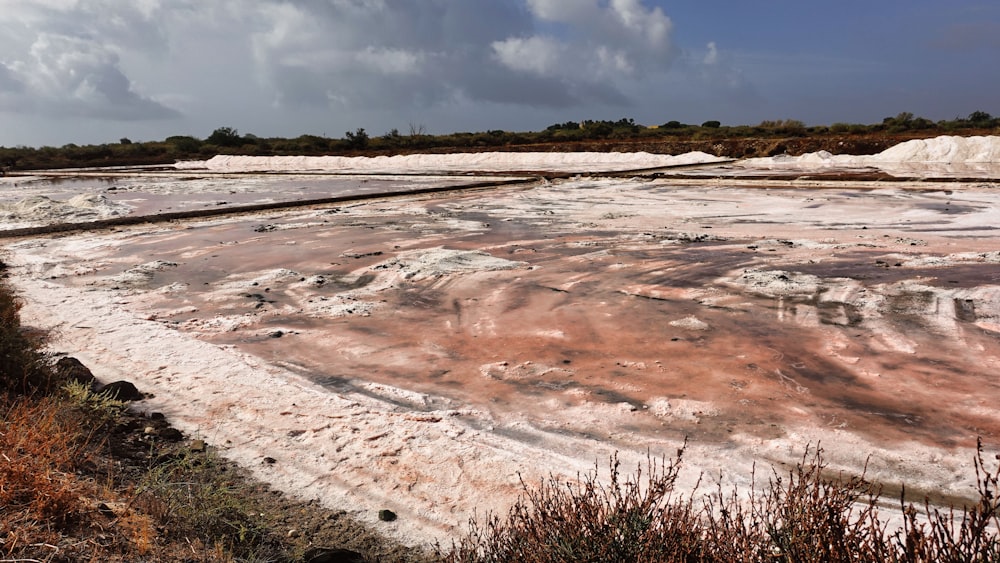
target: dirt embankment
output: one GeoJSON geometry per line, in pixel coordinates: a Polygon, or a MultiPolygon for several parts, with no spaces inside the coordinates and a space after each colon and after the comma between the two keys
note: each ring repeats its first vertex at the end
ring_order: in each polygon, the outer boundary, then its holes
{"type": "Polygon", "coordinates": [[[671,137],[581,140],[474,148],[466,147],[444,147],[407,151],[372,151],[352,153],[352,156],[367,156],[414,153],[445,153],[495,151],[528,152],[644,152],[659,154],[681,154],[697,151],[724,157],[742,158],[776,156],[781,154],[798,155],[824,150],[834,154],[872,155],[906,141],[935,135],[915,133],[908,134],[825,135],[821,136],[721,138],[708,138],[700,139],[671,137]]]}

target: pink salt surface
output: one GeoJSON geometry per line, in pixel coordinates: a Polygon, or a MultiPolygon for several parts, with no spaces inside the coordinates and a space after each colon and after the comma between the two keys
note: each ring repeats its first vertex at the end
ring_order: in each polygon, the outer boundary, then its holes
{"type": "Polygon", "coordinates": [[[402,516],[385,529],[404,541],[421,543],[456,535],[473,511],[502,510],[515,499],[520,475],[530,481],[550,473],[573,476],[618,450],[631,465],[651,454],[669,456],[688,438],[683,486],[693,486],[701,472],[745,486],[753,464],[792,464],[809,444],[821,443],[833,468],[857,473],[868,459],[868,477],[934,497],[963,498],[972,493],[972,453],[978,436],[991,446],[1000,440],[998,368],[1000,364],[1000,194],[993,185],[864,185],[830,183],[801,189],[795,183],[630,181],[581,179],[456,197],[411,198],[21,241],[8,244],[14,282],[25,295],[28,321],[56,331],[55,348],[80,357],[105,379],[125,377],[152,394],[139,408],[166,412],[183,430],[216,443],[222,451],[283,489],[348,509],[372,521],[378,508],[391,508],[402,516]]]}
{"type": "MultiPolygon", "coordinates": [[[[53,176],[43,175],[7,178],[0,185],[0,215],[5,207],[31,197],[45,197],[58,202],[66,202],[78,194],[100,194],[111,202],[128,205],[130,209],[123,215],[154,215],[158,213],[222,208],[276,202],[293,202],[342,196],[410,190],[422,185],[455,186],[491,179],[488,175],[476,178],[462,177],[428,176],[419,178],[384,175],[363,175],[286,173],[278,175],[213,173],[205,171],[151,173],[123,172],[86,173],[74,172],[53,176]]],[[[45,224],[57,218],[42,215],[12,218],[0,224],[0,230],[45,224]]],[[[74,218],[70,215],[62,220],[73,222],[74,218]]]]}

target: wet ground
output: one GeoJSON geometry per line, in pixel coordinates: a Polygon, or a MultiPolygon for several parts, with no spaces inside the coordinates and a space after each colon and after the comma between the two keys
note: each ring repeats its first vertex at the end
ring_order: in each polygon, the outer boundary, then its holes
{"type": "Polygon", "coordinates": [[[572,450],[560,436],[634,452],[663,451],[684,440],[723,453],[701,468],[712,472],[730,455],[734,464],[794,459],[807,443],[823,439],[834,458],[857,460],[857,446],[877,448],[874,474],[961,495],[961,461],[978,439],[999,444],[1000,352],[1000,192],[994,184],[856,186],[840,181],[818,189],[722,180],[711,186],[659,180],[576,178],[465,195],[415,197],[126,229],[117,232],[13,243],[22,283],[39,280],[87,292],[111,292],[135,318],[253,357],[306,378],[333,393],[366,395],[410,416],[440,417],[443,410],[475,412],[456,418],[463,426],[534,447],[563,449],[560,454],[593,460],[592,452],[572,450]]]}
{"type": "MultiPolygon", "coordinates": [[[[948,228],[948,218],[983,211],[983,203],[936,203],[940,194],[871,194],[863,203],[854,193],[817,194],[814,216],[792,221],[785,213],[710,213],[710,207],[763,197],[775,211],[803,197],[799,192],[723,193],[636,184],[631,202],[613,204],[618,211],[596,214],[588,208],[585,182],[550,189],[424,204],[422,213],[365,209],[358,219],[346,208],[307,225],[281,218],[262,226],[240,223],[142,241],[147,257],[179,264],[149,281],[151,288],[187,283],[188,290],[157,297],[156,310],[197,309],[171,316],[171,322],[196,330],[211,315],[249,316],[238,330],[205,334],[212,342],[234,345],[336,387],[354,379],[384,383],[472,404],[502,418],[513,413],[562,432],[582,432],[613,440],[622,429],[724,441],[733,431],[772,438],[779,427],[805,422],[862,432],[875,441],[922,438],[944,446],[998,436],[996,418],[971,415],[966,408],[1000,392],[993,380],[999,334],[977,325],[976,296],[954,293],[996,284],[1000,264],[994,259],[923,267],[906,264],[928,253],[928,242],[915,245],[909,238],[930,235],[928,227],[903,226],[905,210],[941,216],[934,229],[948,228]],[[366,291],[397,252],[439,247],[480,251],[519,263],[513,270],[438,276],[366,291]],[[794,240],[739,236],[733,220],[755,227],[779,222],[783,229],[826,228],[818,247],[794,240]],[[603,404],[619,419],[602,428],[559,412],[603,404]],[[704,210],[692,232],[677,230],[678,217],[662,216],[679,205],[704,210]],[[850,213],[856,226],[860,213],[846,209],[856,203],[879,214],[857,231],[829,217],[850,213]],[[227,289],[221,286],[282,268],[299,274],[227,289]],[[741,281],[745,270],[761,271],[760,289],[741,281]],[[341,303],[332,315],[310,308],[323,300],[341,303]],[[803,288],[785,288],[792,276],[816,276],[803,288]]],[[[975,248],[947,230],[949,250],[975,248]]],[[[999,303],[979,304],[990,320],[999,303]]],[[[814,241],[818,232],[798,232],[814,241]]]]}

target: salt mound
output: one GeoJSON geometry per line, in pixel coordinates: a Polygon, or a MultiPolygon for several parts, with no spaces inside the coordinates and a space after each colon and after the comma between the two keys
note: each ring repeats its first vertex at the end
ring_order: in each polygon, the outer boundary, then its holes
{"type": "Polygon", "coordinates": [[[648,153],[556,152],[515,153],[501,152],[482,152],[477,153],[423,154],[365,157],[321,156],[316,157],[298,156],[246,156],[218,155],[206,161],[185,161],[174,164],[177,169],[206,169],[216,172],[315,171],[405,173],[423,173],[465,171],[500,172],[505,171],[599,171],[624,170],[717,162],[726,159],[701,152],[693,152],[675,156],[648,153]]]}
{"type": "Polygon", "coordinates": [[[669,322],[669,325],[675,327],[695,331],[706,331],[711,328],[708,324],[694,316],[689,316],[687,317],[669,322]]]}
{"type": "Polygon", "coordinates": [[[495,257],[483,251],[467,251],[441,248],[402,253],[393,260],[376,267],[397,268],[405,279],[417,280],[449,274],[507,270],[526,267],[526,263],[507,260],[502,258],[495,257]]]}
{"type": "Polygon", "coordinates": [[[178,267],[177,263],[161,260],[157,260],[142,264],[126,270],[117,276],[111,277],[109,281],[112,285],[119,286],[142,287],[146,286],[152,282],[156,274],[170,268],[178,267]]]}
{"type": "Polygon", "coordinates": [[[439,247],[402,252],[388,260],[355,271],[353,275],[342,278],[342,283],[351,284],[358,282],[364,276],[376,273],[376,279],[368,282],[360,289],[350,294],[352,299],[362,295],[370,295],[394,286],[402,280],[417,281],[439,278],[456,274],[472,274],[478,272],[500,271],[527,268],[527,263],[500,258],[483,251],[450,249],[439,247]]]}
{"type": "Polygon", "coordinates": [[[932,139],[917,139],[903,142],[869,158],[874,163],[995,163],[1000,162],[1000,136],[975,136],[971,137],[949,136],[940,136],[932,139]]]}
{"type": "Polygon", "coordinates": [[[128,214],[131,209],[129,205],[112,201],[100,194],[81,194],[64,201],[59,201],[43,196],[32,196],[10,204],[0,205],[0,217],[10,222],[32,222],[77,221],[104,219],[128,214]]]}
{"type": "Polygon", "coordinates": [[[875,155],[834,155],[826,151],[822,151],[795,156],[781,155],[773,157],[748,159],[739,164],[745,168],[760,169],[781,169],[800,170],[832,168],[843,169],[876,168],[891,174],[925,176],[968,176],[995,177],[1000,176],[1000,136],[940,136],[932,139],[915,139],[898,144],[875,155]]]}

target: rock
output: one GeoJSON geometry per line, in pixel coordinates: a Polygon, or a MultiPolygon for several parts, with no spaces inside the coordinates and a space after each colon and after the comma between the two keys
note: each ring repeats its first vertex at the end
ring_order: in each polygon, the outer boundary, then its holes
{"type": "Polygon", "coordinates": [[[59,376],[65,379],[73,381],[93,387],[96,380],[91,371],[77,359],[73,357],[67,356],[58,360],[56,364],[56,369],[59,376]]]}
{"type": "Polygon", "coordinates": [[[183,436],[182,432],[175,428],[171,427],[166,427],[158,431],[158,435],[163,439],[169,441],[177,442],[182,440],[183,436]]]}
{"type": "Polygon", "coordinates": [[[335,548],[313,547],[306,551],[302,560],[305,563],[362,563],[366,560],[361,554],[347,549],[335,548]]]}
{"type": "Polygon", "coordinates": [[[380,521],[391,522],[397,519],[397,515],[392,511],[388,509],[383,509],[378,512],[378,517],[380,521]]]}
{"type": "Polygon", "coordinates": [[[132,383],[127,381],[122,380],[110,383],[100,388],[99,392],[120,401],[133,401],[142,400],[144,397],[132,383]]]}

